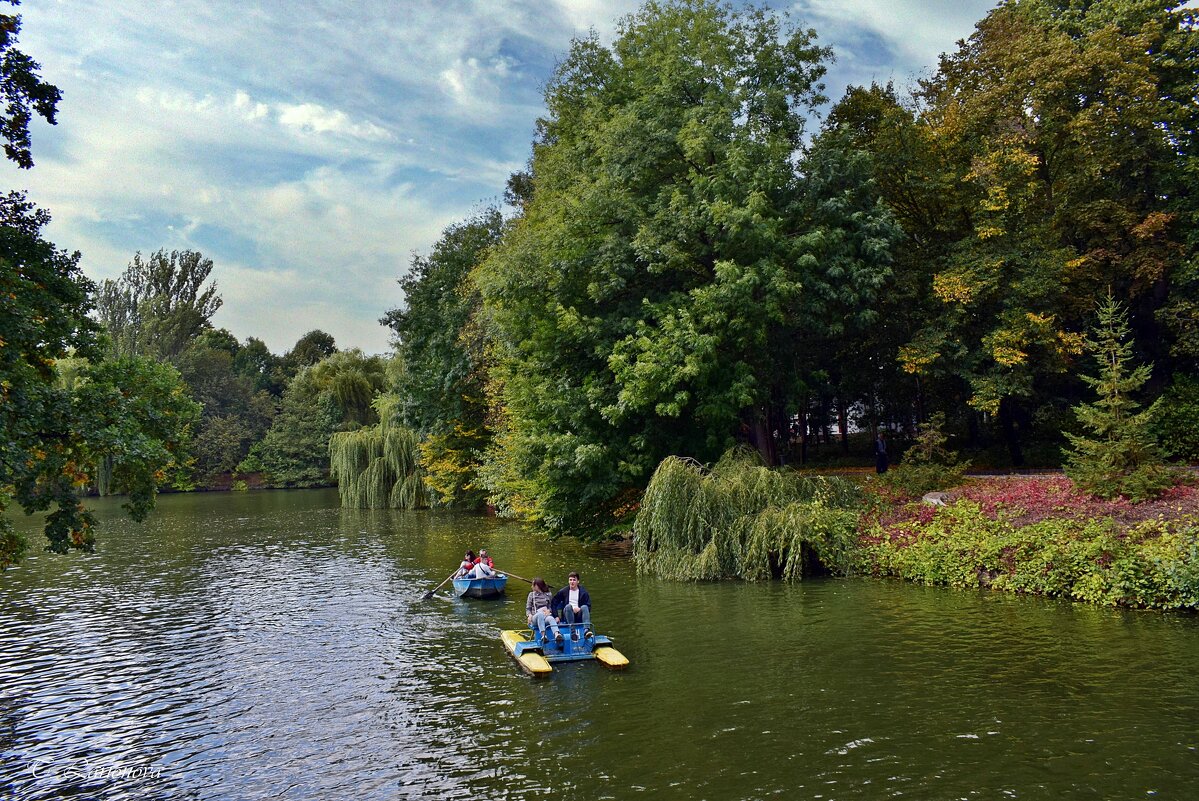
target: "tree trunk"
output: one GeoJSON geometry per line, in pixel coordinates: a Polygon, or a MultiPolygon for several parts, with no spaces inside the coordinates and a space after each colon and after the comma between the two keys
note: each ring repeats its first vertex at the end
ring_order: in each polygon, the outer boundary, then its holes
{"type": "Polygon", "coordinates": [[[919,374],[915,374],[916,388],[916,422],[918,426],[927,419],[925,414],[924,403],[923,388],[919,374]]]}
{"type": "Polygon", "coordinates": [[[999,413],[1001,425],[1003,429],[1011,461],[1013,467],[1022,467],[1024,463],[1016,417],[1018,412],[1015,402],[1010,398],[1004,398],[1000,404],[999,413]]]}
{"type": "Polygon", "coordinates": [[[843,398],[838,400],[838,420],[840,432],[841,450],[844,455],[849,455],[848,428],[848,413],[847,404],[843,398]]]}
{"type": "Polygon", "coordinates": [[[800,443],[800,453],[799,460],[801,465],[806,464],[808,439],[809,431],[808,399],[805,397],[802,402],[798,411],[798,416],[800,443]]]}
{"type": "Polygon", "coordinates": [[[821,419],[822,441],[825,446],[832,442],[830,423],[830,400],[827,395],[821,395],[821,419]]]}
{"type": "Polygon", "coordinates": [[[778,454],[774,439],[769,407],[763,408],[759,407],[746,411],[751,419],[742,421],[746,424],[750,444],[757,450],[765,464],[772,467],[778,465],[778,454]]]}

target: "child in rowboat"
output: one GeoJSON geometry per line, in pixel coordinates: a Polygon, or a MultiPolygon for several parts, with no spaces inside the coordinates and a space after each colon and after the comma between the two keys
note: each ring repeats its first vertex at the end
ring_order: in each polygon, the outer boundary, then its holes
{"type": "Polygon", "coordinates": [[[535,625],[544,639],[546,625],[549,626],[556,642],[561,643],[563,639],[558,627],[557,621],[552,615],[549,608],[552,598],[544,579],[536,576],[531,582],[532,590],[528,595],[526,603],[526,609],[528,625],[535,625]]]}

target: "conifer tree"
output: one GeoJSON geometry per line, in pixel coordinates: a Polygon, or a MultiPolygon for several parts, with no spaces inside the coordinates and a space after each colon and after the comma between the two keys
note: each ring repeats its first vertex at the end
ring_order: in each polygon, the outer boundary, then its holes
{"type": "Polygon", "coordinates": [[[1083,380],[1096,391],[1099,400],[1074,406],[1074,410],[1087,435],[1065,434],[1073,447],[1067,452],[1065,472],[1083,490],[1095,496],[1109,499],[1121,495],[1138,502],[1157,495],[1173,482],[1150,428],[1158,406],[1157,402],[1141,412],[1133,396],[1149,378],[1151,365],[1132,366],[1132,348],[1126,310],[1110,295],[1097,309],[1098,325],[1086,347],[1095,355],[1099,366],[1098,377],[1083,376],[1083,380]]]}

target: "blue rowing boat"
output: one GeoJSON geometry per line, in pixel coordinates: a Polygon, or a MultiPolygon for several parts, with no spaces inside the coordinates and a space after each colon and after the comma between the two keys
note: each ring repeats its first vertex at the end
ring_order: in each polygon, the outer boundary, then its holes
{"type": "Polygon", "coordinates": [[[459,597],[467,597],[483,599],[497,598],[503,594],[509,577],[504,574],[498,573],[491,577],[471,579],[463,578],[453,578],[454,593],[459,597]]]}

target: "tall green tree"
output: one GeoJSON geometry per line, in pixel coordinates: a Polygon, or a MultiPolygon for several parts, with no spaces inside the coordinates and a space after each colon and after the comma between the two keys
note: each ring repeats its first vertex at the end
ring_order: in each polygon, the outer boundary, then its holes
{"type": "Polygon", "coordinates": [[[1165,467],[1152,430],[1158,403],[1140,412],[1135,395],[1149,378],[1151,368],[1147,365],[1131,366],[1133,357],[1126,311],[1111,295],[1098,309],[1098,323],[1092,337],[1087,342],[1088,349],[1095,357],[1099,368],[1097,377],[1083,376],[1084,381],[1099,395],[1096,402],[1077,405],[1075,411],[1086,433],[1082,435],[1066,434],[1072,446],[1067,455],[1065,471],[1083,490],[1099,497],[1110,498],[1123,495],[1136,502],[1155,496],[1173,482],[1165,467]]]}
{"type": "MultiPolygon", "coordinates": [[[[176,368],[146,357],[123,357],[89,366],[79,377],[72,392],[71,412],[82,434],[76,462],[81,469],[78,478],[94,485],[103,483],[107,492],[127,495],[124,507],[135,520],[142,520],[152,510],[159,487],[190,488],[191,447],[202,407],[190,397],[176,368]]],[[[51,550],[63,552],[66,546],[51,535],[51,550]]]]}
{"type": "Polygon", "coordinates": [[[237,356],[241,346],[229,332],[220,329],[203,332],[178,358],[178,369],[193,398],[202,405],[203,411],[193,444],[194,474],[200,483],[209,483],[220,474],[234,471],[239,463],[247,456],[251,445],[262,438],[271,423],[275,409],[275,400],[268,392],[256,390],[253,378],[237,370],[237,356]]]}
{"type": "Polygon", "coordinates": [[[196,338],[211,327],[210,320],[222,304],[215,282],[206,285],[214,265],[212,261],[195,250],[171,251],[160,250],[145,259],[137,252],[120,279],[103,281],[97,299],[97,315],[110,336],[113,355],[119,356],[144,355],[174,363],[196,338]]]}
{"type": "Polygon", "coordinates": [[[284,371],[283,358],[272,353],[263,341],[254,337],[248,337],[234,353],[234,367],[237,372],[251,379],[256,390],[267,392],[273,396],[280,397],[286,387],[287,377],[284,371]]]}
{"type": "MultiPolygon", "coordinates": [[[[947,159],[941,149],[944,144],[920,118],[914,104],[897,93],[892,85],[849,88],[843,98],[830,110],[824,129],[852,147],[869,153],[876,187],[903,233],[893,250],[892,275],[886,289],[872,305],[877,319],[867,328],[841,341],[842,352],[829,362],[841,406],[861,401],[862,423],[871,428],[882,422],[904,422],[925,417],[931,405],[949,411],[963,408],[970,388],[960,375],[960,343],[938,339],[927,346],[916,334],[944,311],[932,289],[934,276],[951,243],[959,215],[950,213],[949,199],[954,195],[956,179],[941,168],[947,159]]],[[[932,326],[926,334],[936,334],[932,326]]]]}
{"type": "Polygon", "coordinates": [[[44,239],[41,232],[51,219],[45,210],[38,209],[19,192],[0,197],[0,314],[0,454],[0,565],[11,563],[23,548],[3,513],[15,497],[25,508],[43,509],[56,502],[60,505],[57,529],[76,533],[82,546],[85,524],[90,525],[71,490],[70,481],[63,488],[59,469],[72,452],[76,438],[70,414],[70,395],[57,385],[55,361],[73,354],[83,357],[98,356],[97,325],[89,319],[91,283],[79,268],[79,253],[68,254],[44,239]]]}
{"type": "Polygon", "coordinates": [[[285,368],[290,375],[294,376],[299,370],[316,364],[322,360],[338,352],[333,336],[319,329],[314,329],[301,336],[291,350],[286,353],[284,357],[285,368]]]}
{"type": "MultiPolygon", "coordinates": [[[[196,408],[179,387],[177,374],[156,372],[155,365],[132,363],[112,368],[90,368],[88,362],[100,355],[97,324],[90,318],[95,287],[79,270],[79,253],[67,254],[42,237],[50,215],[32,204],[23,193],[14,192],[0,198],[0,569],[19,559],[27,544],[14,530],[5,512],[15,502],[27,512],[49,511],[45,526],[49,551],[92,550],[94,519],[80,501],[80,490],[93,482],[101,465],[111,468],[118,487],[129,494],[128,510],[135,519],[142,519],[151,509],[157,488],[185,457],[186,443],[196,408]],[[56,370],[58,361],[70,362],[70,382],[56,370]]],[[[53,125],[60,93],[57,88],[41,80],[36,62],[14,47],[20,26],[19,17],[0,13],[0,86],[8,103],[0,114],[0,135],[5,141],[5,155],[22,168],[33,167],[28,126],[35,112],[53,125]]]]}
{"type": "MultiPolygon", "coordinates": [[[[90,550],[94,544],[94,519],[80,501],[81,490],[94,483],[101,468],[109,470],[114,490],[128,494],[127,509],[140,521],[151,509],[159,484],[169,483],[187,457],[187,445],[199,407],[188,398],[175,370],[143,359],[126,359],[111,364],[87,365],[84,359],[99,357],[98,326],[89,318],[91,285],[78,268],[79,254],[66,254],[41,237],[50,216],[16,193],[0,198],[0,291],[9,301],[0,304],[0,478],[0,513],[14,501],[28,512],[49,511],[45,528],[50,550],[62,553],[72,548],[90,550]],[[56,366],[59,360],[71,361],[74,378],[70,386],[61,381],[56,366]]],[[[14,533],[8,518],[0,514],[0,567],[17,560],[27,544],[14,533]]]]}
{"type": "Polygon", "coordinates": [[[409,273],[399,281],[405,297],[404,307],[390,310],[381,321],[395,332],[398,355],[406,369],[398,388],[400,421],[423,436],[421,448],[426,480],[445,504],[472,507],[481,504],[484,494],[476,471],[492,438],[487,419],[486,381],[487,377],[486,352],[480,319],[482,297],[470,278],[473,270],[499,241],[505,228],[499,210],[489,209],[464,222],[447,228],[429,256],[414,256],[409,273]]]}
{"type": "Polygon", "coordinates": [[[263,439],[253,445],[247,457],[237,469],[243,472],[264,472],[269,485],[280,487],[306,487],[323,486],[329,484],[329,439],[338,428],[341,417],[336,401],[330,393],[321,389],[314,381],[309,368],[301,371],[285,390],[279,409],[263,439]]]}
{"type": "MultiPolygon", "coordinates": [[[[860,208],[871,220],[833,214],[835,204],[803,193],[804,171],[797,163],[808,113],[823,101],[820,82],[828,52],[815,43],[815,35],[762,11],[698,2],[650,3],[623,21],[611,49],[594,37],[575,42],[546,89],[547,118],[540,122],[531,165],[532,192],[510,232],[476,273],[489,323],[496,327],[498,363],[493,371],[503,409],[502,447],[493,452],[503,463],[486,468],[493,486],[531,497],[533,515],[554,530],[603,527],[629,491],[641,488],[663,456],[674,452],[712,459],[739,438],[750,441],[771,460],[786,404],[803,379],[795,360],[798,344],[848,299],[871,296],[886,273],[884,212],[873,199],[860,208]]],[[[826,180],[829,193],[842,191],[826,180]]]]}

